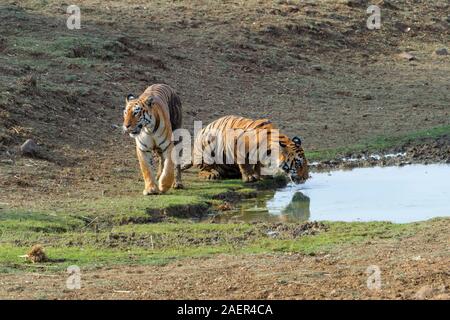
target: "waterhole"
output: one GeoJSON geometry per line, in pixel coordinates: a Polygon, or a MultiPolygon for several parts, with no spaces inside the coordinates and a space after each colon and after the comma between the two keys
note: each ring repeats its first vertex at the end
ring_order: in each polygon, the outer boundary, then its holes
{"type": "Polygon", "coordinates": [[[384,167],[358,168],[351,170],[340,170],[327,172],[313,173],[311,178],[303,185],[290,185],[275,192],[263,192],[257,198],[245,200],[239,203],[235,209],[220,215],[219,220],[234,221],[303,221],[307,220],[346,221],[389,221],[397,223],[403,223],[426,220],[435,217],[450,216],[450,165],[443,164],[411,165],[399,167],[384,167]]]}

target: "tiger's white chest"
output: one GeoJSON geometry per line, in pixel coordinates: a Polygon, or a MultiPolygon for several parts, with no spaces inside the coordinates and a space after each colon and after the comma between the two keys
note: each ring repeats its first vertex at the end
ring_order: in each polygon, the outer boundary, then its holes
{"type": "Polygon", "coordinates": [[[135,138],[136,143],[137,147],[143,151],[149,151],[154,149],[157,144],[153,135],[149,134],[144,130],[142,130],[140,134],[135,138]]]}
{"type": "Polygon", "coordinates": [[[136,143],[139,148],[143,151],[149,151],[158,149],[164,152],[169,148],[167,148],[171,141],[169,137],[169,139],[159,132],[151,133],[144,129],[136,138],[136,143]]]}

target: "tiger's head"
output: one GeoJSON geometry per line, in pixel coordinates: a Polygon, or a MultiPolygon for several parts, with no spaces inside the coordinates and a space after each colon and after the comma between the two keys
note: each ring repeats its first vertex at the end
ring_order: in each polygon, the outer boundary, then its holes
{"type": "Polygon", "coordinates": [[[126,105],[123,111],[123,132],[128,134],[132,137],[139,135],[142,129],[152,124],[153,118],[150,110],[152,106],[153,100],[153,96],[142,98],[137,98],[133,95],[129,94],[126,99],[126,105]]]}
{"type": "Polygon", "coordinates": [[[279,167],[284,173],[288,175],[291,180],[295,183],[303,183],[309,178],[308,163],[301,145],[302,143],[301,139],[297,137],[290,139],[286,136],[282,135],[280,138],[279,143],[281,147],[279,167]]]}

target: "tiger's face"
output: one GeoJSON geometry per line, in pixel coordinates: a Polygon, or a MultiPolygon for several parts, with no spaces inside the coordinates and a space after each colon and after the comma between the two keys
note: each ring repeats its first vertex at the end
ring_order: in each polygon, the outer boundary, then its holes
{"type": "Polygon", "coordinates": [[[280,144],[282,151],[280,154],[280,161],[279,165],[280,169],[284,171],[290,178],[294,183],[303,183],[309,178],[308,163],[301,145],[301,138],[295,137],[291,140],[287,137],[284,139],[280,139],[280,144]]]}
{"type": "Polygon", "coordinates": [[[123,111],[123,132],[129,134],[132,138],[140,134],[141,130],[152,122],[152,117],[148,110],[148,105],[151,105],[151,101],[146,101],[145,103],[140,99],[136,98],[130,94],[126,99],[126,105],[123,111]]]}

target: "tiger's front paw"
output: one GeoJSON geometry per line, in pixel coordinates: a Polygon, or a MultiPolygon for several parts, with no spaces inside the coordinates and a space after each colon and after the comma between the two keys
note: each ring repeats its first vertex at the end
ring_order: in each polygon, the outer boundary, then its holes
{"type": "Polygon", "coordinates": [[[147,188],[143,190],[143,195],[155,195],[160,193],[157,187],[150,187],[152,188],[147,188]]]}

